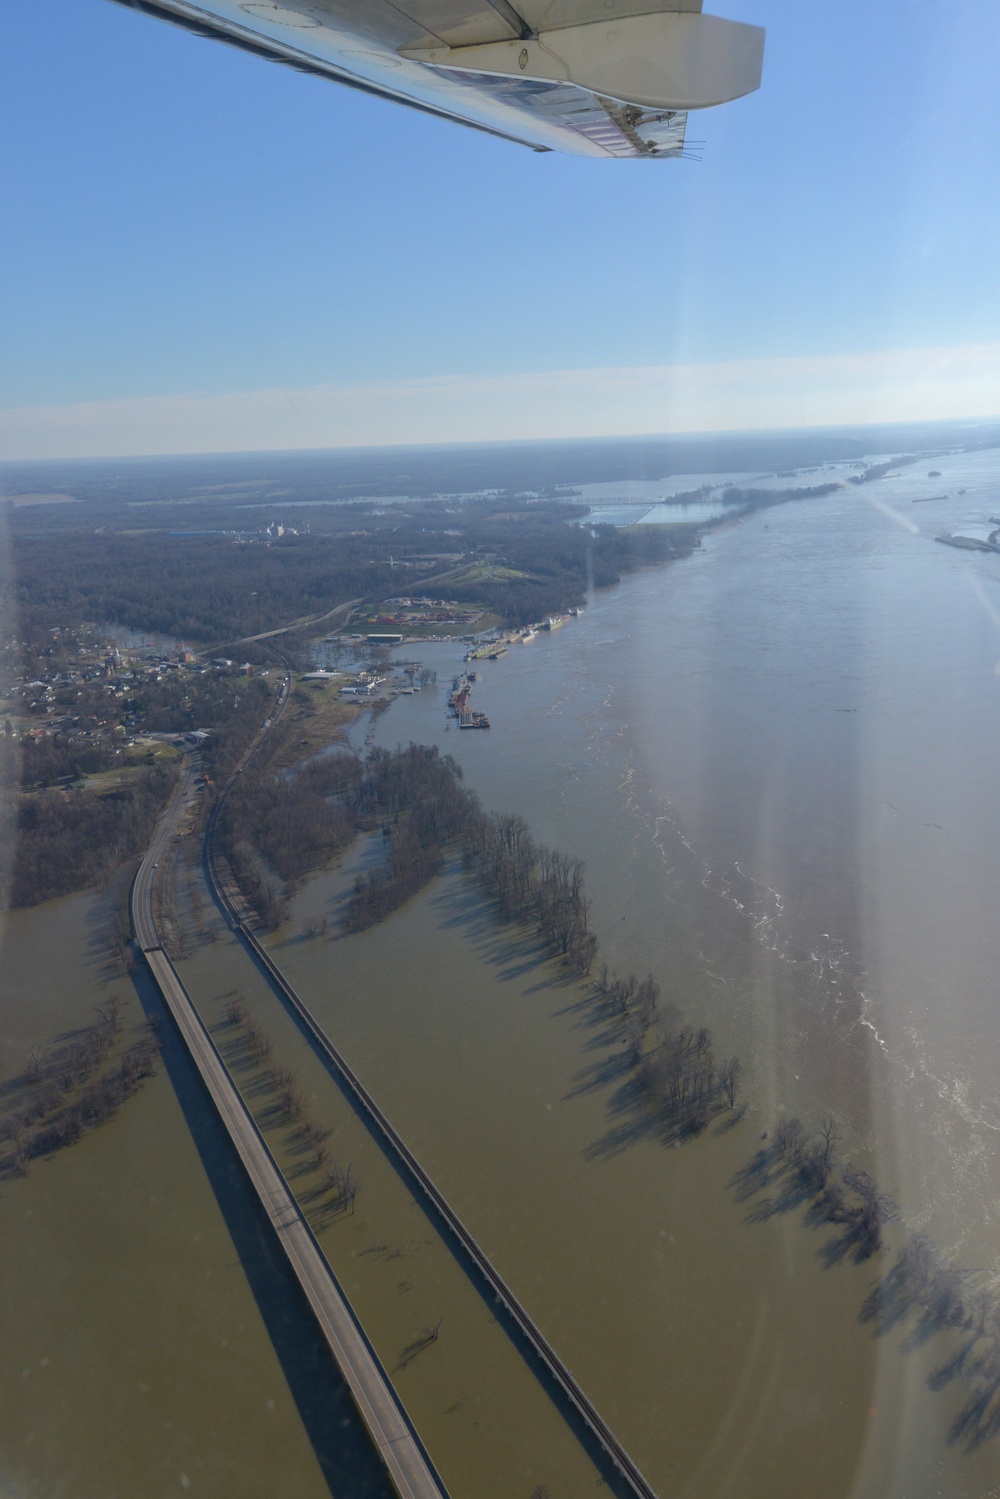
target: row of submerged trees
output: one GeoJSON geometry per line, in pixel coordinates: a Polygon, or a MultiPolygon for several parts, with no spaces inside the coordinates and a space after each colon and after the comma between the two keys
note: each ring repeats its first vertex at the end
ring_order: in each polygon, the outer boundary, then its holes
{"type": "Polygon", "coordinates": [[[352,1162],[344,1164],[331,1156],[328,1144],[331,1131],[312,1120],[293,1069],[274,1059],[272,1043],[264,1030],[249,1013],[244,999],[238,995],[226,1006],[227,1021],[241,1039],[249,1059],[259,1070],[262,1080],[273,1096],[273,1107],[264,1114],[264,1122],[279,1123],[292,1129],[301,1145],[309,1152],[312,1168],[321,1173],[325,1192],[331,1194],[325,1206],[334,1213],[354,1211],[360,1181],[352,1162]]]}
{"type": "Polygon", "coordinates": [[[145,1078],[154,1073],[159,1044],[155,1029],[123,1049],[120,1044],[123,1028],[118,997],[112,993],[103,1007],[98,1008],[96,1021],[61,1044],[37,1043],[31,1048],[23,1074],[9,1082],[4,1090],[15,1103],[0,1121],[0,1137],[9,1143],[6,1171],[25,1176],[31,1161],[77,1141],[86,1131],[112,1119],[145,1078]]]}
{"type": "Polygon", "coordinates": [[[839,1236],[822,1249],[822,1258],[829,1266],[848,1256],[859,1264],[882,1250],[885,1225],[898,1219],[898,1209],[867,1172],[838,1159],[838,1129],[832,1115],[826,1115],[818,1128],[810,1132],[797,1117],[778,1120],[768,1144],[760,1149],[734,1179],[733,1186],[740,1201],[756,1200],[752,1218],[758,1221],[802,1207],[811,1226],[833,1225],[841,1230],[839,1236]]]}
{"type": "MultiPolygon", "coordinates": [[[[536,844],[523,817],[485,812],[475,794],[464,786],[460,765],[435,747],[412,744],[394,751],[374,749],[363,764],[346,756],[329,757],[340,769],[340,801],[356,827],[382,828],[387,850],[378,867],[358,876],[345,907],[343,929],[355,933],[379,922],[401,906],[441,870],[448,846],[460,847],[465,868],[476,877],[505,920],[533,924],[551,950],[582,978],[591,973],[599,949],[592,929],[582,861],[536,844]]],[[[634,1066],[646,1098],[684,1134],[696,1133],[722,1112],[736,1109],[740,1069],[738,1058],[717,1059],[707,1030],[685,1029],[676,1015],[659,1007],[659,989],[654,979],[619,978],[603,968],[595,986],[598,996],[620,1017],[628,1059],[634,1066]]]]}
{"type": "Polygon", "coordinates": [[[441,869],[447,845],[460,845],[465,863],[496,903],[505,919],[536,923],[545,940],[582,976],[589,972],[598,948],[588,924],[589,904],[584,893],[582,862],[536,845],[523,818],[484,812],[476,795],[462,784],[462,769],[451,756],[441,756],[437,748],[412,744],[394,752],[373,750],[350,798],[359,820],[382,826],[389,845],[384,865],[358,878],[345,915],[345,929],[356,932],[383,919],[431,879],[441,869]]]}
{"type": "Polygon", "coordinates": [[[752,1202],[751,1221],[762,1221],[785,1212],[804,1209],[806,1224],[814,1228],[833,1227],[838,1232],[820,1248],[820,1259],[828,1268],[848,1258],[859,1264],[887,1253],[887,1227],[894,1225],[895,1259],[874,1283],[862,1306],[860,1320],[881,1335],[909,1323],[908,1347],[919,1347],[940,1332],[949,1332],[954,1340],[944,1362],[928,1376],[932,1391],[958,1381],[966,1391],[949,1432],[949,1439],[972,1450],[1000,1433],[1000,1293],[993,1275],[961,1268],[925,1234],[903,1225],[899,1208],[867,1172],[839,1158],[837,1125],[829,1114],[811,1131],[798,1118],[780,1119],[769,1140],[737,1174],[732,1183],[739,1201],[752,1202]]]}
{"type": "Polygon", "coordinates": [[[644,1102],[654,1110],[671,1138],[683,1138],[701,1133],[718,1115],[735,1111],[734,1118],[743,1118],[747,1105],[736,1105],[742,1066],[737,1057],[717,1059],[708,1029],[686,1027],[672,1006],[661,1006],[659,986],[651,974],[640,981],[633,973],[624,978],[610,972],[604,964],[594,986],[596,995],[622,1026],[626,1059],[633,1069],[644,1102]]]}
{"type": "MultiPolygon", "coordinates": [[[[325,757],[321,790],[336,796],[336,810],[345,827],[382,831],[385,848],[377,867],[358,875],[344,908],[343,930],[356,933],[378,923],[409,900],[441,870],[448,848],[460,849],[465,868],[477,879],[504,919],[534,926],[549,949],[581,978],[593,972],[599,945],[592,929],[582,861],[536,843],[523,817],[485,812],[477,796],[464,785],[461,767],[436,747],[412,744],[394,751],[375,748],[364,762],[346,754],[325,757]]],[[[739,1061],[717,1058],[707,1031],[685,1028],[676,1014],[660,1006],[659,989],[653,978],[617,977],[604,968],[595,984],[596,994],[620,1020],[627,1060],[634,1068],[643,1096],[679,1136],[696,1134],[723,1112],[738,1111],[739,1061]]],[[[255,887],[269,878],[280,899],[275,875],[259,860],[244,867],[249,838],[233,843],[232,829],[257,826],[260,848],[277,806],[296,795],[296,780],[246,772],[238,789],[237,815],[229,819],[227,853],[244,890],[262,912],[268,906],[255,887]]],[[[297,816],[289,806],[285,826],[294,829],[297,816]]]]}
{"type": "MultiPolygon", "coordinates": [[[[593,972],[599,945],[589,923],[590,905],[585,893],[583,862],[536,844],[523,817],[485,812],[475,795],[462,785],[462,768],[435,748],[411,745],[405,750],[373,752],[352,794],[358,817],[382,818],[390,846],[385,864],[358,879],[345,914],[345,929],[354,931],[373,924],[398,907],[441,867],[447,842],[460,845],[465,865],[496,904],[503,919],[535,925],[548,947],[582,978],[593,972]]],[[[660,1005],[660,989],[652,976],[640,980],[610,973],[605,964],[595,983],[595,994],[619,1023],[627,1062],[634,1068],[643,1098],[677,1138],[697,1134],[723,1112],[741,1118],[747,1108],[737,1103],[741,1068],[737,1057],[717,1059],[708,1030],[687,1028],[672,1009],[660,1005]]]]}
{"type": "Polygon", "coordinates": [[[359,825],[374,829],[381,825],[386,845],[385,860],[377,867],[358,877],[346,906],[343,923],[346,932],[360,931],[384,919],[426,885],[442,868],[445,848],[459,835],[466,819],[471,795],[461,784],[462,770],[450,756],[441,756],[436,747],[414,745],[392,752],[377,748],[370,752],[361,775],[346,799],[359,825]]]}
{"type": "Polygon", "coordinates": [[[545,941],[582,977],[589,973],[597,954],[597,941],[588,924],[590,904],[584,893],[582,861],[536,845],[524,820],[518,816],[484,813],[477,802],[470,809],[463,841],[464,859],[507,919],[536,923],[545,941]]]}
{"type": "Polygon", "coordinates": [[[460,845],[465,863],[496,902],[506,919],[535,922],[546,941],[582,976],[588,973],[597,955],[597,941],[589,926],[589,903],[584,893],[582,861],[536,845],[523,818],[485,813],[476,795],[463,785],[461,766],[434,747],[413,744],[392,752],[376,747],[364,762],[346,752],[322,757],[293,775],[269,765],[248,766],[227,797],[219,822],[219,841],[239,885],[265,927],[277,927],[288,915],[290,889],[305,873],[324,864],[351,843],[358,828],[383,829],[386,854],[377,867],[358,876],[344,912],[343,930],[355,933],[380,922],[422,889],[442,868],[447,847],[460,845]]]}
{"type": "MultiPolygon", "coordinates": [[[[463,783],[460,766],[434,748],[412,745],[394,752],[375,749],[364,763],[345,755],[338,757],[336,796],[355,827],[382,828],[388,845],[383,865],[359,879],[347,906],[345,929],[358,930],[384,919],[439,871],[449,846],[456,847],[505,920],[534,924],[550,948],[582,977],[594,971],[598,943],[590,928],[582,862],[536,845],[523,818],[486,812],[463,783]]],[[[884,1332],[906,1318],[916,1318],[916,1340],[947,1328],[961,1338],[957,1350],[932,1378],[935,1387],[960,1378],[970,1391],[953,1427],[953,1437],[973,1446],[1000,1431],[1000,1296],[958,1267],[924,1235],[898,1230],[901,1245],[892,1268],[879,1279],[863,1306],[862,1319],[884,1332]]],[[[603,965],[594,981],[594,994],[615,1024],[643,1111],[657,1121],[664,1139],[680,1140],[701,1134],[715,1119],[741,1120],[749,1107],[739,1099],[741,1068],[738,1057],[718,1058],[709,1031],[687,1026],[669,1005],[664,1005],[655,978],[616,975],[603,965]]],[[[859,1264],[885,1252],[887,1225],[899,1222],[899,1211],[869,1173],[839,1158],[836,1122],[829,1115],[812,1131],[796,1118],[780,1119],[766,1143],[732,1181],[739,1200],[752,1203],[751,1219],[758,1221],[795,1209],[804,1210],[807,1224],[837,1230],[819,1252],[829,1267],[848,1257],[859,1264]]],[[[326,1133],[309,1122],[289,1071],[269,1064],[269,1044],[248,1024],[247,1039],[277,1092],[279,1105],[313,1151],[313,1165],[325,1172],[335,1211],[352,1207],[358,1186],[352,1168],[327,1159],[326,1133]]]]}

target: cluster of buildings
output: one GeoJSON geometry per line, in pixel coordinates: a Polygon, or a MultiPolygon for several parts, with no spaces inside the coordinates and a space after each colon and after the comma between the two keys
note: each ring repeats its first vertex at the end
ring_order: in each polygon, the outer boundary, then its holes
{"type": "Polygon", "coordinates": [[[404,631],[423,630],[437,626],[472,628],[482,617],[485,611],[479,607],[466,605],[444,599],[407,596],[387,599],[383,603],[381,612],[371,620],[371,624],[381,630],[395,629],[404,631]]]}
{"type": "Polygon", "coordinates": [[[5,730],[9,737],[37,739],[59,736],[83,744],[104,740],[110,732],[121,736],[140,729],[141,712],[128,706],[131,696],[145,686],[160,684],[178,673],[248,675],[255,669],[248,663],[241,665],[222,657],[206,663],[198,660],[193,651],[181,645],[172,653],[154,652],[143,654],[102,643],[93,645],[76,644],[77,661],[71,666],[64,659],[59,668],[30,678],[18,678],[6,701],[7,714],[5,730]]]}
{"type": "MultiPolygon", "coordinates": [[[[370,670],[363,670],[341,684],[339,695],[343,698],[369,698],[377,692],[379,686],[387,680],[386,676],[370,670]]],[[[302,675],[300,681],[304,683],[323,683],[343,679],[344,673],[325,669],[316,669],[302,675]]]]}
{"type": "MultiPolygon", "coordinates": [[[[194,539],[206,537],[222,537],[240,544],[266,544],[284,537],[296,537],[300,535],[308,535],[310,529],[307,522],[302,532],[297,527],[287,526],[282,521],[272,521],[259,530],[250,531],[227,528],[174,529],[168,533],[172,538],[183,539],[194,539]]],[[[100,527],[95,531],[98,535],[106,533],[107,527],[100,527]]]]}

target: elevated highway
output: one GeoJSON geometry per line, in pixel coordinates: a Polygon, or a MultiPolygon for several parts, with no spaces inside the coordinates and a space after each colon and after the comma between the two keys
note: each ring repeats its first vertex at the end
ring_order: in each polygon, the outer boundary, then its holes
{"type": "MultiPolygon", "coordinates": [[[[330,1268],[278,1166],[236,1088],[218,1050],[160,942],[157,931],[153,899],[157,867],[170,848],[193,787],[193,771],[189,764],[135,879],[132,894],[132,915],[135,937],[155,981],[305,1295],[387,1472],[399,1499],[448,1499],[447,1492],[409,1421],[386,1374],[354,1318],[330,1268]]],[[[287,686],[279,710],[287,697],[287,686]]]]}
{"type": "MultiPolygon", "coordinates": [[[[280,996],[301,1022],[393,1159],[402,1166],[425,1203],[457,1245],[469,1265],[533,1351],[552,1384],[624,1482],[616,1485],[641,1499],[657,1499],[657,1494],[550,1343],[346,1060],[256,936],[253,919],[247,920],[246,904],[216,846],[217,818],[229,789],[268,731],[264,728],[219,795],[206,828],[206,866],[217,899],[226,913],[232,930],[239,935],[280,996]]],[[[273,719],[275,723],[288,697],[287,688],[273,719]]]]}

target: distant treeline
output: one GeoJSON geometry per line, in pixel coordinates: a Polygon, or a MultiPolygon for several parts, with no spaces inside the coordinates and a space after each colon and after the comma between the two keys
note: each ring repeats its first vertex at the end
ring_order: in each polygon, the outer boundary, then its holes
{"type": "Polygon", "coordinates": [[[608,587],[638,568],[667,562],[689,555],[697,541],[690,527],[646,526],[625,530],[604,524],[542,524],[542,517],[533,514],[514,522],[485,518],[470,530],[478,546],[505,567],[528,574],[525,578],[489,579],[449,588],[449,596],[460,602],[480,602],[513,625],[525,625],[584,603],[589,587],[608,587]]]}
{"type": "MultiPolygon", "coordinates": [[[[397,448],[210,455],[111,460],[12,462],[0,464],[4,494],[65,492],[84,503],[14,508],[12,518],[25,528],[95,525],[116,519],[122,525],[202,526],[247,524],[246,504],[273,506],[274,517],[288,519],[289,511],[302,502],[339,501],[365,496],[385,504],[385,497],[404,495],[432,507],[440,496],[553,492],[554,486],[703,474],[799,470],[825,462],[860,461],[873,452],[899,451],[901,443],[920,452],[930,449],[971,451],[999,443],[998,423],[982,423],[959,434],[948,423],[928,423],[826,430],[491,443],[397,448]]],[[[314,528],[324,514],[351,508],[347,504],[310,506],[314,528]]],[[[257,508],[249,512],[257,525],[272,512],[257,508]]]]}
{"type": "Polygon", "coordinates": [[[358,598],[371,607],[400,588],[400,564],[407,564],[411,587],[441,570],[433,555],[463,551],[471,564],[480,560],[527,575],[507,580],[490,579],[446,589],[451,598],[479,603],[513,623],[524,623],[582,602],[588,587],[609,585],[634,568],[687,554],[694,542],[688,532],[652,526],[631,532],[575,524],[587,508],[558,502],[525,502],[494,498],[455,507],[427,504],[418,516],[400,506],[360,507],[334,513],[350,530],[288,537],[268,543],[241,543],[224,536],[174,536],[156,531],[140,535],[80,530],[11,538],[22,635],[40,642],[52,625],[92,619],[204,643],[233,641],[358,598]]]}
{"type": "Polygon", "coordinates": [[[11,821],[15,843],[10,894],[11,907],[27,906],[76,891],[108,876],[120,864],[147,848],[159,816],[177,780],[177,768],[159,762],[121,787],[103,794],[84,791],[42,791],[21,797],[11,821]]]}
{"type": "Polygon", "coordinates": [[[851,484],[859,485],[886,477],[894,468],[915,464],[918,460],[917,455],[900,455],[886,462],[868,465],[860,475],[850,475],[851,484]]]}
{"type": "Polygon", "coordinates": [[[383,547],[366,536],[284,538],[269,545],[242,545],[222,536],[173,537],[162,534],[131,535],[73,532],[45,538],[19,537],[13,544],[19,608],[29,621],[40,616],[46,623],[92,619],[197,642],[223,642],[285,624],[299,615],[327,610],[351,597],[390,593],[399,576],[390,566],[388,542],[383,547]]]}
{"type": "Polygon", "coordinates": [[[727,506],[757,509],[766,508],[788,502],[812,498],[822,498],[838,491],[843,486],[837,482],[828,482],[823,484],[797,487],[778,490],[767,490],[730,487],[724,490],[722,496],[722,503],[727,506]]]}

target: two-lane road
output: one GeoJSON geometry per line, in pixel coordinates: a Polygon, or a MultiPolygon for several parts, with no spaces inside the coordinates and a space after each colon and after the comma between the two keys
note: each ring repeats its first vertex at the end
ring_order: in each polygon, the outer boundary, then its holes
{"type": "Polygon", "coordinates": [[[160,946],[155,923],[153,905],[153,894],[156,872],[161,861],[169,851],[193,791],[196,771],[189,758],[185,757],[183,772],[170,803],[159,824],[135,879],[132,895],[132,915],[135,940],[142,951],[160,946]]]}

